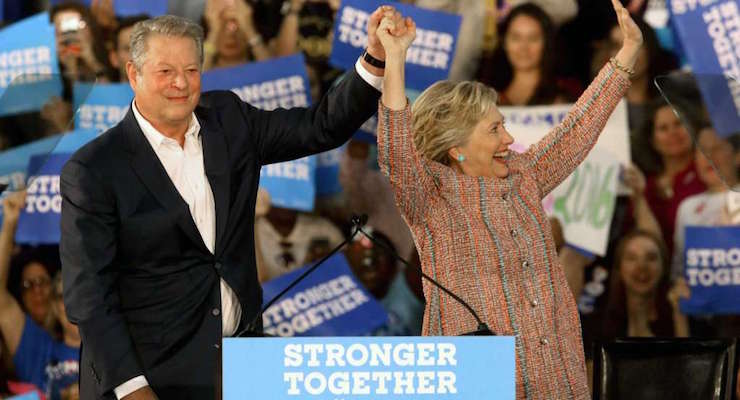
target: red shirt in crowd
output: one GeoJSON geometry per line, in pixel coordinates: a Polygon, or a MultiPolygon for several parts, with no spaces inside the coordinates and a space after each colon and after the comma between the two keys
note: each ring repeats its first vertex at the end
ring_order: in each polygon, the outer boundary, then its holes
{"type": "Polygon", "coordinates": [[[658,175],[651,175],[646,178],[646,182],[645,197],[661,228],[664,240],[670,255],[672,254],[675,224],[678,207],[683,200],[688,197],[706,191],[704,183],[699,178],[693,160],[684,170],[680,172],[674,177],[671,188],[672,193],[663,193],[658,185],[658,175]]]}

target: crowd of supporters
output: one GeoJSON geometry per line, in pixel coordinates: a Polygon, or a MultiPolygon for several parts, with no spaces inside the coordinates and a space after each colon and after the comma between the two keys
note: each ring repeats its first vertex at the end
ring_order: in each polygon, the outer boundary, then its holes
{"type": "MultiPolygon", "coordinates": [[[[687,103],[678,112],[660,94],[654,82],[658,76],[679,76],[688,66],[670,29],[645,17],[665,7],[665,1],[623,0],[643,32],[644,42],[626,98],[633,165],[623,165],[619,178],[631,194],[618,197],[605,257],[592,256],[564,242],[557,219],[553,218],[554,236],[560,239],[559,254],[575,301],[579,304],[587,360],[594,341],[618,337],[740,337],[740,315],[684,315],[678,300],[692,296],[683,274],[684,226],[726,226],[740,223],[727,212],[728,193],[739,189],[740,143],[736,136],[722,137],[714,130],[697,88],[689,81],[685,87],[687,103]]],[[[619,48],[622,40],[610,2],[587,0],[406,0],[415,6],[461,14],[463,21],[449,79],[482,81],[498,90],[500,105],[533,106],[573,103],[601,67],[619,48]]],[[[65,317],[57,246],[20,246],[13,241],[25,195],[20,191],[3,197],[0,237],[0,397],[34,390],[47,399],[78,399],[76,373],[80,338],[76,328],[65,317]]],[[[350,140],[341,157],[339,178],[343,191],[317,199],[316,211],[308,213],[271,206],[269,192],[259,192],[254,230],[259,278],[263,283],[323,257],[349,234],[352,214],[367,214],[373,235],[413,265],[420,265],[410,233],[395,205],[389,184],[377,168],[375,146],[361,140],[350,140]]],[[[333,21],[341,0],[196,0],[170,3],[169,12],[200,21],[205,31],[203,70],[233,66],[303,52],[313,99],[319,99],[344,72],[330,66],[333,21]]],[[[115,17],[112,0],[92,0],[89,7],[75,1],[5,1],[3,26],[45,10],[56,30],[58,61],[65,88],[62,97],[52,99],[41,111],[0,118],[0,151],[71,129],[72,111],[71,87],[76,82],[128,82],[125,66],[130,59],[129,40],[133,25],[149,16],[115,17]]],[[[353,272],[389,313],[389,322],[376,335],[420,335],[424,304],[420,273],[397,261],[386,249],[358,236],[344,251],[353,272]]]]}

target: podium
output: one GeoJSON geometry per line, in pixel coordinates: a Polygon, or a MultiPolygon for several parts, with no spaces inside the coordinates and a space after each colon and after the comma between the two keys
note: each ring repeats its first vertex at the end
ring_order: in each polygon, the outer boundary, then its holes
{"type": "Polygon", "coordinates": [[[514,337],[498,336],[474,337],[315,337],[293,338],[225,338],[223,342],[223,400],[250,399],[386,399],[515,399],[515,366],[514,337]]]}

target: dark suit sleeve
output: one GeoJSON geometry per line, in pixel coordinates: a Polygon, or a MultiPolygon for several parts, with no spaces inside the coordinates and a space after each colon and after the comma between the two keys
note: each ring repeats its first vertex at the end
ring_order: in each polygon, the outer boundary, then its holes
{"type": "Polygon", "coordinates": [[[259,110],[246,103],[240,102],[242,114],[253,133],[261,164],[267,164],[294,159],[336,148],[348,140],[358,130],[360,126],[376,112],[380,92],[363,80],[354,68],[348,72],[340,83],[333,88],[321,99],[308,108],[277,109],[272,111],[259,110]]]}
{"type": "Polygon", "coordinates": [[[61,175],[62,206],[60,251],[64,286],[64,302],[69,320],[78,325],[85,352],[92,361],[90,366],[80,366],[84,368],[90,367],[104,393],[134,377],[143,374],[124,318],[120,312],[116,283],[118,273],[114,265],[117,246],[117,219],[114,199],[90,168],[73,159],[66,164],[61,175]]]}

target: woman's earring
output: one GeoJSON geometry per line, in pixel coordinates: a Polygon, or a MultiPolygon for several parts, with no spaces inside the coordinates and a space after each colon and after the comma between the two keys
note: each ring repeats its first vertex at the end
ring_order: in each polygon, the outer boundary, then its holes
{"type": "Polygon", "coordinates": [[[465,156],[461,154],[459,154],[457,158],[458,162],[460,162],[461,163],[465,161],[465,156]]]}

